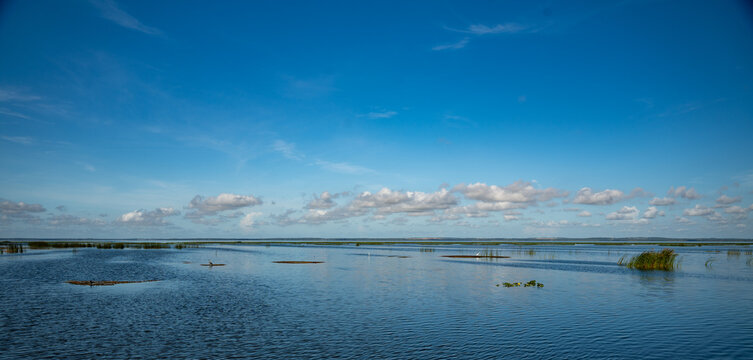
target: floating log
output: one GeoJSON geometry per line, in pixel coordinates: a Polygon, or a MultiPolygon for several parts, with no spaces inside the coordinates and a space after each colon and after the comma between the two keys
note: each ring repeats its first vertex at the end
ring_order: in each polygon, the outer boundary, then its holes
{"type": "Polygon", "coordinates": [[[224,266],[227,264],[217,264],[211,263],[209,264],[199,264],[202,266],[207,266],[211,267],[218,266],[224,266]]]}
{"type": "Polygon", "coordinates": [[[76,281],[70,280],[72,281],[66,281],[67,283],[75,285],[99,286],[112,286],[118,284],[140,283],[149,282],[155,282],[160,280],[153,280],[131,281],[90,281],[92,280],[86,281],[76,281]]]}

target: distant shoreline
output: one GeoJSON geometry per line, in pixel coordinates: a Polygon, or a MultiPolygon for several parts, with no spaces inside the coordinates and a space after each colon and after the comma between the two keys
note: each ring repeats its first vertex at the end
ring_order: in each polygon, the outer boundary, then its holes
{"type": "Polygon", "coordinates": [[[718,245],[753,246],[753,239],[721,239],[705,238],[693,239],[671,238],[516,238],[505,239],[497,238],[484,239],[480,238],[277,238],[255,239],[201,238],[108,239],[86,238],[0,238],[0,242],[30,243],[35,242],[55,244],[64,244],[74,247],[94,247],[85,245],[108,244],[121,244],[142,246],[152,244],[179,245],[220,245],[224,244],[251,245],[391,245],[474,245],[478,246],[509,245],[531,246],[538,245],[650,245],[673,246],[677,247],[718,245]]]}

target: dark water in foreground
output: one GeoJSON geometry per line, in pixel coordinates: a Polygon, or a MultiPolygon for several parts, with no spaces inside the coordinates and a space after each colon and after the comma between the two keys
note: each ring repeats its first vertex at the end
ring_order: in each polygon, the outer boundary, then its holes
{"type": "Polygon", "coordinates": [[[751,247],[714,247],[680,248],[681,269],[673,273],[632,271],[615,265],[619,256],[653,248],[648,246],[490,246],[511,258],[495,260],[447,259],[440,255],[477,253],[483,246],[249,246],[220,245],[180,250],[52,250],[0,256],[0,358],[408,358],[753,358],[753,268],[751,247]],[[142,280],[161,279],[157,282],[99,287],[69,285],[65,280],[142,280]],[[544,288],[504,288],[496,283],[535,280],[545,284],[544,288]],[[303,265],[276,264],[275,260],[318,260],[326,263],[303,265]],[[209,268],[198,265],[210,260],[228,266],[209,268]]]}

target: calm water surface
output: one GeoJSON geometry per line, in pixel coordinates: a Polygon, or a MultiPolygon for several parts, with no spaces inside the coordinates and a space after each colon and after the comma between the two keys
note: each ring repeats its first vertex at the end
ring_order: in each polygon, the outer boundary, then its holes
{"type": "Polygon", "coordinates": [[[633,271],[616,265],[618,258],[657,247],[647,246],[394,246],[276,246],[214,245],[196,249],[128,250],[37,250],[18,255],[0,255],[0,358],[410,358],[741,358],[753,358],[753,247],[707,247],[678,248],[682,268],[674,273],[633,271]],[[95,287],[68,285],[67,280],[152,280],[160,282],[95,287]],[[512,258],[495,260],[449,259],[440,255],[473,254],[489,248],[512,258]],[[545,284],[544,288],[503,288],[500,283],[535,280],[545,284]],[[320,264],[293,265],[272,263],[278,260],[325,261],[320,264]],[[210,268],[198,265],[210,261],[228,265],[210,268]]]}

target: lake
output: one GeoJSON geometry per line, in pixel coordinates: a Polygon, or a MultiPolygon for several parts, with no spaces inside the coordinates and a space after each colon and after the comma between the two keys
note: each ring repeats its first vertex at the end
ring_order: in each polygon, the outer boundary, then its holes
{"type": "Polygon", "coordinates": [[[753,257],[750,246],[716,246],[676,247],[681,267],[675,272],[630,270],[617,264],[618,259],[660,246],[562,245],[517,246],[443,245],[237,245],[209,244],[199,248],[171,249],[93,249],[27,250],[22,254],[0,255],[0,356],[4,358],[408,358],[697,358],[753,358],[753,257]],[[68,280],[160,281],[109,286],[80,286],[68,284],[68,280]],[[472,255],[484,251],[511,257],[504,259],[445,258],[441,255],[472,255]],[[497,284],[534,281],[545,284],[541,287],[505,287],[497,284]],[[280,264],[273,261],[322,261],[317,264],[280,264]],[[200,266],[210,262],[226,266],[200,266]]]}

